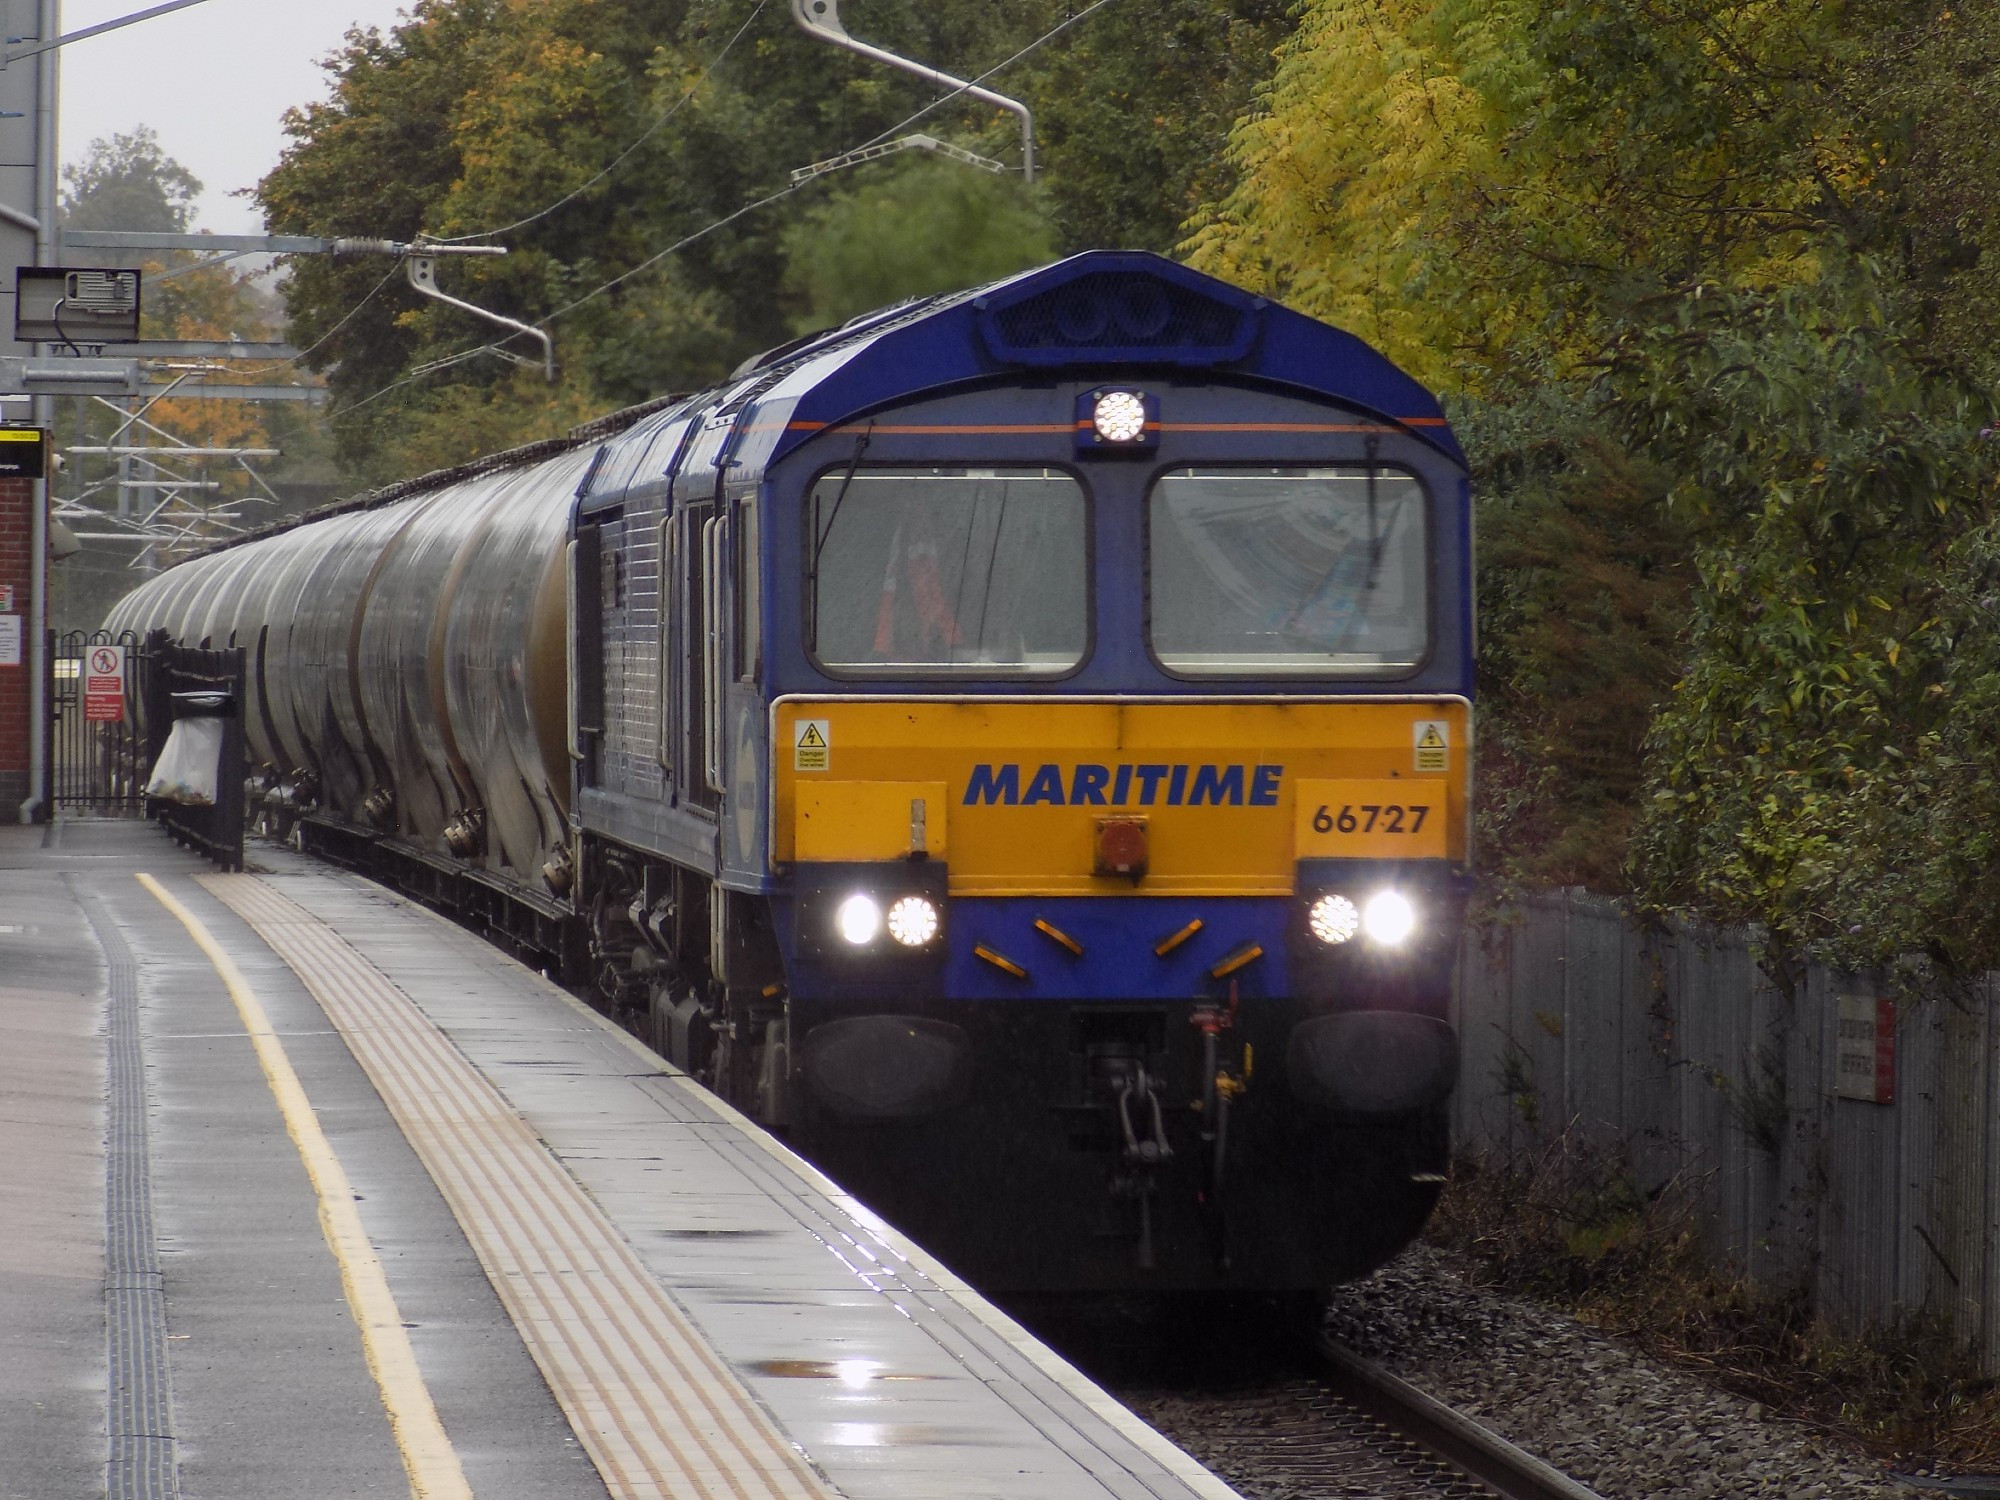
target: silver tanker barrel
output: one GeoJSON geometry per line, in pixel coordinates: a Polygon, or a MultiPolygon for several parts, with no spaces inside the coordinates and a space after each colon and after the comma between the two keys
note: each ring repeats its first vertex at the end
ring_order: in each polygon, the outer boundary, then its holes
{"type": "MultiPolygon", "coordinates": [[[[298,630],[297,616],[314,600],[309,583],[320,560],[322,545],[306,528],[272,537],[268,547],[278,560],[261,595],[259,616],[242,624],[257,627],[247,638],[259,645],[257,669],[252,675],[253,686],[275,742],[274,761],[286,775],[306,774],[317,788],[327,782],[321,756],[310,736],[303,731],[298,706],[301,682],[289,666],[285,649],[298,630]]],[[[343,517],[325,524],[335,527],[353,518],[343,517]]],[[[315,713],[310,722],[317,726],[325,714],[315,713]]]]}
{"type": "Polygon", "coordinates": [[[374,744],[386,758],[396,796],[398,829],[424,847],[443,850],[446,825],[473,801],[471,781],[442,702],[442,672],[433,667],[432,636],[442,634],[454,562],[500,493],[503,476],[483,476],[443,492],[430,504],[417,509],[389,542],[361,609],[353,668],[363,716],[374,744]]]}
{"type": "Polygon", "coordinates": [[[157,629],[184,645],[241,646],[248,655],[246,728],[254,757],[272,784],[310,784],[331,816],[398,832],[424,847],[540,884],[545,868],[566,869],[568,622],[563,560],[572,497],[592,450],[581,447],[225,548],[180,565],[142,585],[112,610],[106,627],[143,636],[157,629]]]}
{"type": "Polygon", "coordinates": [[[565,845],[568,807],[568,615],[564,568],[570,498],[589,458],[586,448],[529,471],[489,511],[457,560],[437,663],[443,670],[445,713],[477,790],[476,804],[483,812],[490,860],[507,864],[535,884],[546,862],[565,845]]]}
{"type": "Polygon", "coordinates": [[[433,494],[324,521],[309,529],[314,557],[289,634],[274,644],[273,676],[290,680],[292,725],[316,759],[325,808],[347,821],[387,828],[395,827],[390,765],[369,734],[353,671],[357,624],[390,542],[422,508],[442,498],[433,494]]]}

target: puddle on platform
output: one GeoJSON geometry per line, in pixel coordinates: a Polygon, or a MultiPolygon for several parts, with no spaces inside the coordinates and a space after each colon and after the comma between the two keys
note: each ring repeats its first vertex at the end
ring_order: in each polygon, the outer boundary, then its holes
{"type": "Polygon", "coordinates": [[[776,1236],[780,1231],[767,1228],[717,1228],[713,1229],[683,1229],[658,1231],[665,1238],[679,1240],[743,1239],[776,1236]]]}
{"type": "Polygon", "coordinates": [[[828,1446],[873,1448],[899,1446],[952,1447],[997,1447],[991,1438],[976,1431],[941,1427],[926,1424],[836,1423],[826,1428],[824,1441],[828,1446]]]}
{"type": "Polygon", "coordinates": [[[754,1373],[783,1378],[834,1379],[851,1389],[864,1389],[878,1382],[930,1380],[937,1377],[923,1374],[893,1372],[880,1362],[864,1359],[822,1360],[796,1359],[772,1359],[749,1363],[746,1368],[754,1373]]]}

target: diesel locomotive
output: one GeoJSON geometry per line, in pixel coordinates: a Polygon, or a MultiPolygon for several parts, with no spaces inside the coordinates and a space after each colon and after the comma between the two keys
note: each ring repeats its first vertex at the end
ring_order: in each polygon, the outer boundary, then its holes
{"type": "Polygon", "coordinates": [[[1470,856],[1472,557],[1467,466],[1435,398],[1358,339],[1153,255],[1095,251],[976,290],[896,306],[755,358],[719,389],[671,399],[228,544],[153,578],[115,608],[108,628],[247,651],[246,729],[260,806],[304,843],[456,913],[608,1009],[976,1282],[997,1291],[1312,1292],[1375,1267],[1418,1231],[1443,1182],[1457,1049],[1448,1000],[1470,856]]]}

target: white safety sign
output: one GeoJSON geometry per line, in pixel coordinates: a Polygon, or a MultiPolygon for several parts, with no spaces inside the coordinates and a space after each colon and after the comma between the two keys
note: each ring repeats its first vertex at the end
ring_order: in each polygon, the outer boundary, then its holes
{"type": "Polygon", "coordinates": [[[126,647],[113,645],[94,645],[87,648],[84,666],[84,717],[87,722],[121,722],[124,716],[126,665],[126,647]]]}
{"type": "Polygon", "coordinates": [[[1448,721],[1432,720],[1417,720],[1413,729],[1414,753],[1414,769],[1418,772],[1443,772],[1449,769],[1450,726],[1448,721]]]}
{"type": "Polygon", "coordinates": [[[794,767],[797,772],[824,772],[830,768],[830,721],[823,719],[805,719],[796,722],[794,733],[794,767]]]}

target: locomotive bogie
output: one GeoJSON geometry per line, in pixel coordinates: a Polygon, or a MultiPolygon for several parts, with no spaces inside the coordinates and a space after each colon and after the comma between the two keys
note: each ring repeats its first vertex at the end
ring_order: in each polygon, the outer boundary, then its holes
{"type": "MultiPolygon", "coordinates": [[[[1199,1007],[1188,1002],[1069,1005],[977,1001],[954,1006],[951,1020],[917,1019],[928,1054],[913,1046],[897,1081],[909,1093],[926,1087],[936,1096],[922,1115],[865,1113],[884,1087],[881,1071],[854,1064],[850,1089],[834,1098],[807,1087],[797,1093],[795,1133],[816,1141],[815,1160],[922,1243],[954,1246],[956,1267],[983,1287],[1006,1292],[1321,1288],[1367,1273],[1414,1237],[1434,1204],[1447,1170],[1447,1129],[1441,1106],[1369,1120],[1294,1102],[1284,1075],[1286,1040],[1304,1011],[1291,1001],[1244,1002],[1214,1064],[1235,1091],[1225,1106],[1193,1085],[1206,1063],[1199,1007]],[[949,1045],[956,1073],[930,1032],[948,1024],[961,1034],[949,1045]],[[1139,1078],[1192,1085],[1141,1092],[1139,1078]]],[[[794,1005],[793,1028],[811,1058],[825,1036],[859,1021],[843,1006],[794,1005]]]]}

